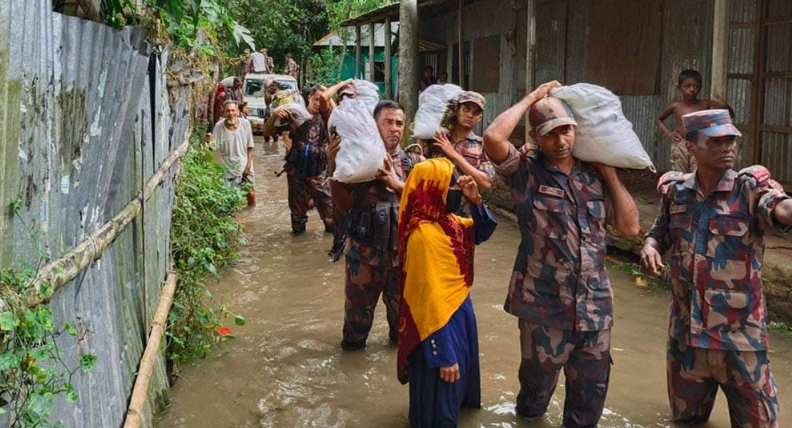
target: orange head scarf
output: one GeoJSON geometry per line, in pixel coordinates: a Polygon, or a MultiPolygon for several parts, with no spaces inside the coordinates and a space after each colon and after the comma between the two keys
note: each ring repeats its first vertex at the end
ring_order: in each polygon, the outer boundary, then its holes
{"type": "Polygon", "coordinates": [[[399,279],[401,295],[399,311],[400,321],[398,360],[398,375],[400,382],[405,383],[409,380],[409,368],[408,359],[413,350],[426,338],[446,325],[451,317],[466,299],[473,281],[473,258],[475,246],[475,232],[472,221],[447,212],[446,199],[453,173],[453,163],[443,157],[420,162],[414,167],[405,184],[401,199],[399,217],[399,279]]]}

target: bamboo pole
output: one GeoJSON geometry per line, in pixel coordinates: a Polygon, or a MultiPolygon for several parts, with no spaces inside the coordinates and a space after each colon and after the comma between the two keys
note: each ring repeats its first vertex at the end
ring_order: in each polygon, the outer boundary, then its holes
{"type": "Polygon", "coordinates": [[[140,362],[138,372],[132,392],[130,403],[123,428],[139,428],[143,421],[143,408],[147,399],[149,385],[156,359],[159,352],[161,340],[166,328],[167,316],[172,304],[178,279],[174,272],[170,272],[159,300],[146,348],[140,362]]]}
{"type": "Polygon", "coordinates": [[[73,279],[94,261],[100,258],[103,252],[137,216],[141,212],[142,202],[149,199],[155,190],[162,182],[167,171],[180,159],[184,156],[189,146],[190,130],[181,146],[171,152],[157,171],[147,182],[142,195],[139,193],[125,208],[86,239],[79,243],[64,255],[41,268],[34,281],[34,285],[28,293],[27,302],[31,307],[48,301],[54,292],[73,279]],[[51,289],[47,296],[43,296],[39,293],[43,284],[48,284],[51,289]]]}

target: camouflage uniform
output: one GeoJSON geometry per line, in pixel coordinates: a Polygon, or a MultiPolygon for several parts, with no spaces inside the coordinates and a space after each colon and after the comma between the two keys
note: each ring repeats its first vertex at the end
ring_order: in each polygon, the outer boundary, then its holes
{"type": "MultiPolygon", "coordinates": [[[[778,183],[772,180],[767,169],[761,166],[753,166],[737,172],[730,170],[724,172],[715,188],[707,196],[702,193],[695,173],[669,172],[660,178],[658,189],[662,195],[661,206],[653,227],[647,234],[658,242],[660,253],[670,251],[672,293],[667,360],[668,392],[674,421],[700,424],[709,418],[719,386],[723,389],[729,404],[732,427],[778,427],[776,386],[770,371],[766,325],[766,306],[761,277],[765,232],[775,226],[789,231],[789,226],[778,224],[773,213],[777,204],[789,198],[778,183]]],[[[733,126],[728,110],[704,110],[683,116],[688,140],[701,141],[701,133],[708,137],[735,137],[742,134],[733,126]]]]}
{"type": "Polygon", "coordinates": [[[691,155],[686,146],[686,141],[680,141],[682,142],[671,141],[670,156],[671,169],[675,171],[679,171],[686,173],[694,172],[697,167],[697,162],[695,157],[691,155]]]}
{"type": "MultiPolygon", "coordinates": [[[[452,141],[454,150],[461,155],[473,167],[483,172],[492,180],[495,174],[495,169],[484,151],[483,139],[475,134],[471,131],[466,137],[458,141],[452,141]]],[[[465,103],[472,103],[480,107],[484,111],[486,103],[485,98],[480,94],[470,91],[463,91],[457,99],[457,105],[461,105],[465,103]]],[[[466,217],[470,217],[472,212],[470,202],[464,198],[460,209],[456,214],[461,215],[466,217]]],[[[433,153],[430,153],[430,157],[444,157],[443,153],[435,150],[433,153]]],[[[452,137],[451,132],[448,137],[452,137]]]]}
{"type": "Polygon", "coordinates": [[[724,173],[715,189],[707,197],[700,192],[695,173],[668,172],[660,178],[658,190],[663,194],[660,210],[653,227],[646,235],[659,241],[661,253],[670,250],[672,294],[670,309],[668,352],[668,393],[675,421],[703,422],[709,418],[719,384],[723,389],[729,402],[732,426],[775,427],[777,410],[776,388],[770,370],[767,352],[766,309],[761,277],[765,232],[777,225],[772,213],[775,206],[788,197],[763,166],[753,166],[738,172],[731,170],[724,173]]]}
{"type": "Polygon", "coordinates": [[[297,79],[299,78],[300,67],[299,66],[294,60],[288,62],[284,70],[284,74],[289,75],[297,79]]]}
{"type": "Polygon", "coordinates": [[[522,235],[505,305],[506,311],[520,318],[522,361],[520,368],[521,389],[517,399],[517,409],[520,415],[532,418],[542,415],[546,409],[556,384],[559,371],[563,366],[568,380],[564,423],[566,427],[595,426],[601,415],[607,391],[611,358],[609,348],[612,323],[612,290],[605,270],[606,224],[613,220],[612,206],[604,184],[595,174],[593,167],[578,160],[568,176],[541,156],[535,158],[522,155],[510,145],[508,158],[494,168],[512,189],[522,235]]]}
{"type": "MultiPolygon", "coordinates": [[[[347,235],[344,251],[346,258],[345,315],[342,346],[351,350],[364,348],[373,322],[374,313],[380,294],[385,305],[389,327],[389,336],[392,342],[397,342],[399,328],[398,321],[399,291],[397,274],[398,268],[398,260],[396,246],[398,236],[398,211],[399,197],[385,188],[384,184],[378,180],[348,186],[353,197],[353,207],[346,215],[347,221],[345,227],[347,235]],[[369,234],[362,230],[368,228],[369,234]]],[[[400,151],[398,155],[393,157],[395,173],[403,182],[406,178],[413,166],[405,152],[400,151]]]]}
{"type": "Polygon", "coordinates": [[[326,161],[325,146],[327,138],[327,133],[323,121],[317,116],[306,122],[298,128],[290,132],[290,137],[293,142],[287,158],[287,168],[288,198],[291,217],[292,228],[295,233],[306,231],[307,213],[311,207],[312,199],[325,225],[326,231],[333,231],[333,206],[328,186],[325,182],[326,161]]]}

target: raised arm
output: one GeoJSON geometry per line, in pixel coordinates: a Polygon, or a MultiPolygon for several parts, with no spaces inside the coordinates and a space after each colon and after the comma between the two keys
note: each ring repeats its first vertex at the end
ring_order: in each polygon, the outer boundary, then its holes
{"type": "Polygon", "coordinates": [[[353,83],[355,79],[347,79],[336,84],[326,89],[322,92],[321,97],[325,102],[329,102],[337,94],[339,90],[345,86],[353,83]]]}
{"type": "Polygon", "coordinates": [[[598,163],[591,163],[600,173],[609,191],[614,212],[613,225],[614,229],[621,234],[627,237],[635,237],[640,233],[639,214],[637,208],[633,199],[621,181],[615,167],[610,166],[598,163]]]}
{"type": "Polygon", "coordinates": [[[483,137],[485,149],[490,160],[497,164],[502,163],[508,156],[510,143],[509,138],[528,110],[535,102],[546,96],[551,89],[562,86],[558,81],[551,81],[541,85],[535,90],[527,95],[519,102],[498,116],[487,129],[483,137]]]}
{"type": "Polygon", "coordinates": [[[438,131],[434,140],[436,144],[443,152],[447,158],[453,162],[456,167],[460,170],[462,174],[469,176],[474,180],[479,188],[487,192],[491,187],[491,179],[485,172],[478,169],[472,165],[458,152],[454,148],[445,131],[438,131]]]}

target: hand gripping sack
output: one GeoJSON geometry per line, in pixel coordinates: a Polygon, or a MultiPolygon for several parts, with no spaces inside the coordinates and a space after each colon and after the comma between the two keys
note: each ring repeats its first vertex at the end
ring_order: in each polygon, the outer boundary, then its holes
{"type": "Polygon", "coordinates": [[[431,140],[439,130],[448,126],[447,121],[453,113],[456,106],[456,101],[459,95],[462,91],[461,87],[451,84],[440,84],[428,86],[419,96],[419,105],[415,116],[413,134],[414,138],[431,140]]]}
{"type": "MultiPolygon", "coordinates": [[[[292,91],[280,91],[276,93],[271,104],[272,114],[284,109],[288,110],[297,128],[312,117],[305,106],[305,103],[299,91],[290,90],[292,91]]],[[[279,127],[283,125],[278,118],[275,125],[279,127]]]]}
{"type": "Polygon", "coordinates": [[[368,109],[370,114],[373,115],[374,110],[380,100],[379,95],[379,89],[374,83],[363,80],[354,80],[353,84],[357,93],[356,98],[362,101],[368,109]]]}
{"type": "Polygon", "coordinates": [[[591,84],[580,83],[551,90],[550,96],[560,99],[567,103],[571,109],[578,124],[576,128],[576,143],[573,149],[573,156],[584,161],[597,162],[620,168],[641,169],[648,168],[652,171],[656,171],[652,161],[644,149],[638,137],[633,130],[631,122],[624,116],[619,98],[606,88],[591,84]]]}
{"type": "Polygon", "coordinates": [[[336,157],[335,163],[336,167],[332,179],[345,183],[358,183],[372,180],[378,175],[379,169],[384,167],[384,159],[386,155],[384,144],[381,138],[376,124],[364,101],[357,99],[346,99],[337,107],[333,111],[328,121],[329,129],[336,131],[341,138],[340,149],[336,157]]]}

